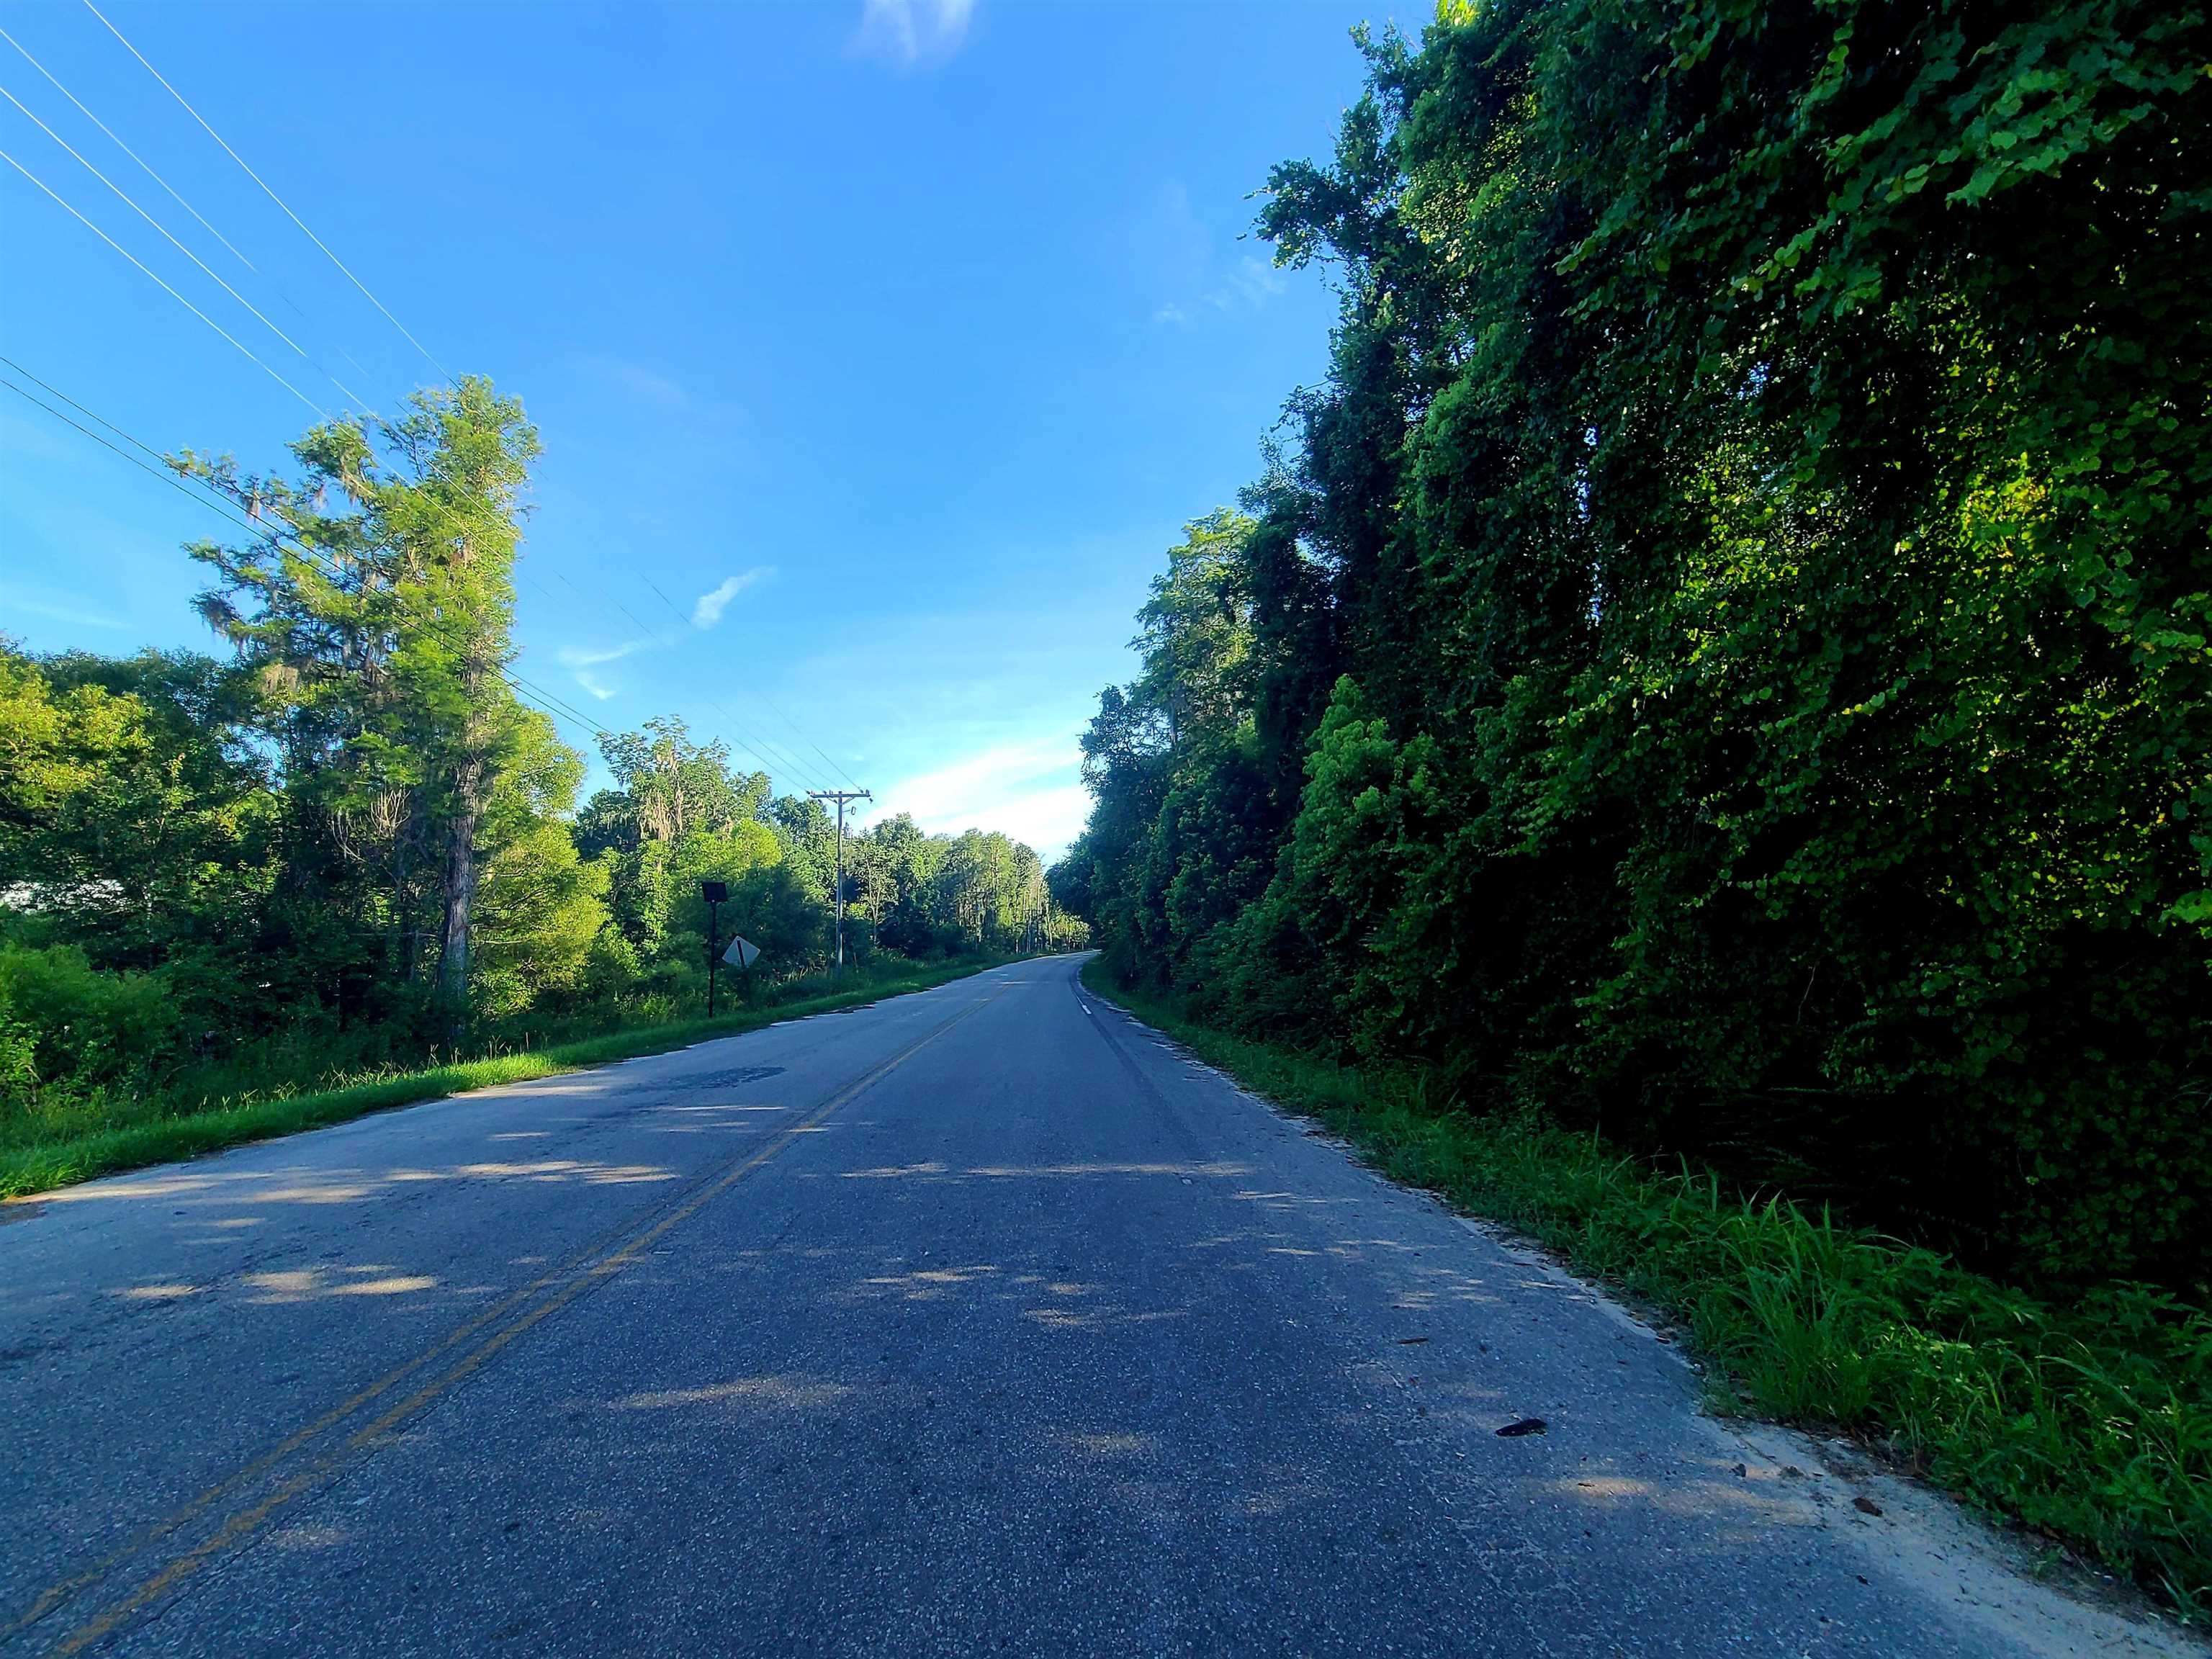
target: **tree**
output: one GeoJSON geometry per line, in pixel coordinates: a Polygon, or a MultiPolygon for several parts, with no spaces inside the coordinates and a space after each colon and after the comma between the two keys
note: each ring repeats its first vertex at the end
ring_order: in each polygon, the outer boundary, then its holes
{"type": "Polygon", "coordinates": [[[540,446],[519,404],[472,377],[452,390],[419,392],[399,421],[319,426],[293,448],[305,475],[294,485],[241,473],[232,462],[185,455],[178,462],[234,495],[269,532],[240,549],[204,543],[192,550],[217,574],[201,609],[253,672],[266,700],[263,719],[280,756],[288,795],[301,811],[293,848],[295,890],[327,876],[367,879],[356,913],[383,912],[394,954],[411,978],[427,957],[449,1041],[465,1023],[473,921],[487,806],[525,739],[526,716],[502,674],[512,656],[513,567],[520,541],[520,498],[540,446]]]}
{"type": "Polygon", "coordinates": [[[2212,189],[2207,18],[2143,3],[1625,6],[1586,0],[1448,4],[1420,41],[1363,34],[1371,77],[1328,161],[1275,168],[1260,221],[1283,263],[1326,264],[1341,296],[1327,384],[1297,395],[1246,514],[1194,523],[1140,616],[1140,673],[1103,696],[1084,748],[1096,808],[1061,886],[1085,897],[1111,964],[1245,1028],[1431,1069],[1467,1104],[1539,1108],[1654,1148],[1733,1159],[1753,1182],[1807,1170],[1893,1226],[2061,1274],[2081,1262],[2192,1278],[2212,1188],[2208,944],[2212,942],[2212,295],[2197,270],[2212,189]]]}

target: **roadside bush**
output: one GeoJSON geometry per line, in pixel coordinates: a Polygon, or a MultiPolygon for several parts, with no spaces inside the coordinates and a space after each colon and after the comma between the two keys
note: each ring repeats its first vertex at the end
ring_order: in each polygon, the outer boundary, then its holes
{"type": "Polygon", "coordinates": [[[148,1089],[177,1056],[178,1022],[167,985],[160,973],[97,970],[80,947],[67,945],[37,947],[0,944],[0,1079],[12,1104],[28,1105],[52,1093],[82,1096],[111,1090],[148,1089]]]}

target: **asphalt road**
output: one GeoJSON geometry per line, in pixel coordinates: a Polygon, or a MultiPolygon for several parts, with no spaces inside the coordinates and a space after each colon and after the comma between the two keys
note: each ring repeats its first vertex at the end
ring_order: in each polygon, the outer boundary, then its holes
{"type": "Polygon", "coordinates": [[[1859,1537],[1877,1524],[1698,1416],[1695,1380],[1672,1349],[1570,1282],[1376,1176],[1079,989],[1073,959],[1051,959],[604,1071],[510,1087],[81,1188],[0,1214],[0,1653],[262,1654],[1989,1654],[2017,1650],[1859,1537]],[[1532,1416],[1547,1432],[1500,1438],[1498,1427],[1532,1416]]]}

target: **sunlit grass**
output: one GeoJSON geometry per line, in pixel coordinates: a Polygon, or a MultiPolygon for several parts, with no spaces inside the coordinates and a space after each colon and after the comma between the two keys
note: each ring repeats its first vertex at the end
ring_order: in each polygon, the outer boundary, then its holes
{"type": "Polygon", "coordinates": [[[1688,1168],[1670,1172],[1530,1117],[1483,1117],[1439,1109],[1418,1073],[1364,1072],[1191,1025],[1170,1007],[1115,988],[1094,961],[1084,979],[1258,1091],[1322,1120],[1395,1179],[1437,1191],[1466,1210],[1507,1220],[1595,1275],[1680,1320],[1711,1368],[1723,1402],[1758,1414],[1850,1432],[1888,1448],[1936,1482],[1990,1512],[2049,1534],[2142,1581],[2194,1619],[2212,1613],[2212,1315],[2146,1285],[2117,1285],[2063,1307],[1961,1268],[1946,1257],[1802,1208],[1783,1197],[1742,1195],[1688,1168]]]}
{"type": "Polygon", "coordinates": [[[111,1173],[346,1121],[367,1113],[495,1085],[520,1082],[667,1050],[793,1018],[933,987],[994,965],[1004,958],[977,957],[859,979],[842,990],[798,984],[787,997],[718,1017],[629,1027],[527,1052],[494,1054],[414,1071],[381,1071],[350,1079],[311,1078],[296,1091],[275,1090],[208,1101],[196,1095],[113,1097],[70,1102],[56,1109],[0,1114],[0,1198],[24,1197],[111,1173]]]}

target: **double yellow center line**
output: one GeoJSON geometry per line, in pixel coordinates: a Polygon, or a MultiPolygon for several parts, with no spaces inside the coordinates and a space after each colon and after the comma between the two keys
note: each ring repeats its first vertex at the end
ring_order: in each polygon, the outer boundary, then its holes
{"type": "Polygon", "coordinates": [[[600,1235],[562,1263],[517,1290],[139,1534],[112,1555],[42,1593],[24,1614],[0,1631],[0,1638],[16,1633],[43,1619],[66,1601],[317,1441],[331,1441],[307,1463],[58,1643],[52,1651],[66,1656],[85,1650],[173,1589],[208,1562],[249,1537],[274,1513],[294,1498],[323,1484],[341,1465],[428,1407],[531,1328],[616,1274],[672,1231],[927,1045],[1003,993],[1002,986],[975,1001],[839,1090],[753,1153],[709,1174],[672,1198],[641,1226],[634,1216],[600,1235]],[[334,1437],[331,1431],[407,1379],[458,1351],[444,1370],[355,1430],[334,1437]]]}

